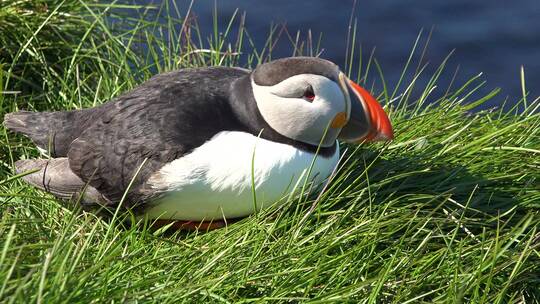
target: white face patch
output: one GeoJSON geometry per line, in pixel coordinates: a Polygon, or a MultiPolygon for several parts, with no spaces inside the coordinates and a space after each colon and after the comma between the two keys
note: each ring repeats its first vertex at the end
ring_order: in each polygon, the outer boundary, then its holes
{"type": "Polygon", "coordinates": [[[341,129],[329,127],[338,113],[345,112],[348,118],[350,108],[348,105],[349,101],[337,83],[321,75],[309,74],[300,74],[288,78],[273,86],[259,86],[252,80],[253,93],[259,110],[264,119],[275,131],[289,138],[305,143],[327,147],[333,145],[341,129]],[[315,96],[312,102],[303,98],[303,94],[310,85],[315,96]]]}

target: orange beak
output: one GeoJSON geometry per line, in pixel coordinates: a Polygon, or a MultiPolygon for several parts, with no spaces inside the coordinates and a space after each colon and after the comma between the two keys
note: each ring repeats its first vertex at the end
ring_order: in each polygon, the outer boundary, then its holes
{"type": "Polygon", "coordinates": [[[345,125],[341,129],[339,136],[340,139],[351,143],[357,143],[379,141],[388,141],[394,138],[392,126],[388,117],[382,107],[370,93],[356,83],[347,78],[342,72],[339,76],[339,82],[345,95],[350,102],[348,111],[350,114],[345,125]]]}
{"type": "MultiPolygon", "coordinates": [[[[377,101],[369,92],[353,81],[349,80],[350,85],[361,98],[358,98],[362,101],[366,115],[369,120],[370,127],[367,134],[362,139],[362,141],[370,142],[377,141],[388,141],[394,139],[393,129],[389,119],[382,107],[377,101]]],[[[352,99],[351,102],[355,102],[352,99]]]]}

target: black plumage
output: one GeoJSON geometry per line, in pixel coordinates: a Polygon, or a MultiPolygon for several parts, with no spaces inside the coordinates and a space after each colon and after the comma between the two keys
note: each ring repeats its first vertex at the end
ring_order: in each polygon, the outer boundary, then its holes
{"type": "Polygon", "coordinates": [[[272,86],[292,76],[302,74],[314,74],[324,76],[338,83],[337,74],[338,76],[339,67],[332,62],[317,58],[305,57],[289,57],[267,63],[258,67],[253,74],[253,79],[256,84],[266,86],[272,86]]]}

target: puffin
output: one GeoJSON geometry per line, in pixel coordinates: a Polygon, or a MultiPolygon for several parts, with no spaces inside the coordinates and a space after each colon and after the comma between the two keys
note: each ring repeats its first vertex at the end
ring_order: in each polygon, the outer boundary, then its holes
{"type": "Polygon", "coordinates": [[[393,139],[392,125],[383,108],[369,92],[351,80],[332,62],[316,57],[290,57],[264,63],[251,70],[235,67],[219,67],[187,68],[156,75],[137,87],[112,100],[95,107],[69,111],[39,112],[22,111],[6,114],[3,122],[6,129],[28,136],[43,154],[43,158],[18,160],[15,164],[15,171],[24,181],[61,199],[74,200],[88,210],[130,210],[139,218],[151,220],[161,225],[170,224],[178,228],[216,228],[276,204],[282,203],[306,182],[321,186],[336,168],[340,158],[339,140],[352,144],[393,139]]]}

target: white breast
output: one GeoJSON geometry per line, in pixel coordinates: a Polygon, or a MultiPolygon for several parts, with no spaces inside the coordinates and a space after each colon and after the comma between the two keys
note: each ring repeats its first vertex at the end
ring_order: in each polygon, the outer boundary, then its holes
{"type": "Polygon", "coordinates": [[[189,154],[166,165],[149,179],[148,183],[157,190],[165,190],[167,194],[155,202],[146,212],[149,219],[206,220],[241,217],[253,214],[256,205],[259,210],[276,203],[303,186],[306,179],[320,185],[332,172],[339,160],[339,147],[332,156],[326,158],[300,150],[292,146],[265,140],[244,132],[221,132],[189,154]],[[255,203],[253,197],[252,184],[255,189],[255,203]]]}

